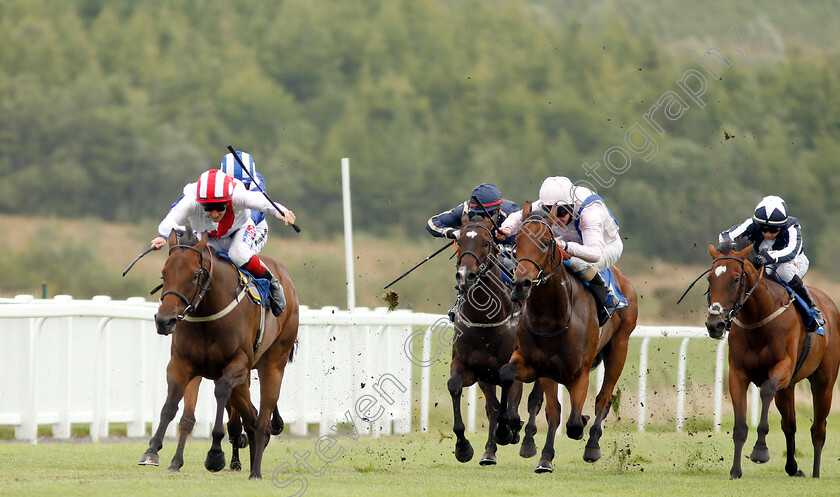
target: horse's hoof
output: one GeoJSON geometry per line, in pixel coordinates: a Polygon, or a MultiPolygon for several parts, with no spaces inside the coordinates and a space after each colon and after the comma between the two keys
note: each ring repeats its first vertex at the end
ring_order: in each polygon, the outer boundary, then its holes
{"type": "Polygon", "coordinates": [[[261,480],[262,478],[260,473],[254,474],[252,473],[249,477],[250,480],[261,480]]]}
{"type": "Polygon", "coordinates": [[[494,433],[494,437],[495,441],[498,445],[507,445],[511,443],[512,437],[512,431],[505,425],[499,424],[496,429],[494,433]]]}
{"type": "Polygon", "coordinates": [[[586,447],[584,451],[583,457],[584,461],[591,463],[598,461],[601,457],[601,452],[600,447],[590,448],[586,447]]]}
{"type": "Polygon", "coordinates": [[[765,447],[766,448],[759,448],[755,447],[750,455],[750,459],[752,462],[762,464],[767,462],[770,460],[770,456],[769,449],[765,447]]]}
{"type": "Polygon", "coordinates": [[[220,450],[219,451],[215,451],[211,449],[208,453],[205,462],[205,468],[212,472],[216,472],[220,471],[225,468],[226,464],[224,452],[220,450]]]}
{"type": "Polygon", "coordinates": [[[238,438],[238,447],[239,449],[243,449],[247,447],[248,443],[248,439],[246,434],[242,432],[238,438]]]}
{"type": "Polygon", "coordinates": [[[551,462],[546,460],[540,460],[536,468],[535,469],[535,473],[541,474],[542,473],[549,473],[553,472],[553,467],[551,462]]]}
{"type": "Polygon", "coordinates": [[[482,466],[496,465],[497,461],[494,453],[488,451],[484,453],[484,454],[479,462],[479,465],[482,466]]]}
{"type": "Polygon", "coordinates": [[[526,458],[530,458],[536,455],[537,451],[537,447],[533,440],[529,441],[527,439],[523,442],[520,448],[520,452],[519,453],[521,457],[526,458]]]}
{"type": "Polygon", "coordinates": [[[520,437],[519,432],[513,432],[511,438],[511,444],[518,444],[520,440],[520,437]]]}
{"type": "Polygon", "coordinates": [[[175,473],[180,474],[180,467],[175,466],[171,466],[165,471],[168,473],[175,473]]]}
{"type": "MultiPolygon", "coordinates": [[[[805,477],[805,475],[803,471],[802,470],[798,470],[794,475],[791,476],[798,477],[805,477]]],[[[816,476],[817,478],[819,477],[817,476],[816,476]]]]}
{"type": "Polygon", "coordinates": [[[473,448],[468,440],[464,439],[463,443],[460,441],[456,442],[455,452],[455,456],[458,461],[462,463],[468,462],[473,458],[474,452],[473,448]]]}
{"type": "Polygon", "coordinates": [[[272,417],[270,425],[270,431],[271,435],[275,436],[281,434],[284,428],[284,422],[282,417],[272,417]]]}
{"type": "Polygon", "coordinates": [[[142,455],[140,461],[139,459],[138,465],[142,465],[159,466],[159,456],[157,453],[147,452],[142,455]]]}
{"type": "Polygon", "coordinates": [[[242,467],[240,461],[236,460],[235,461],[231,461],[230,468],[230,470],[235,471],[241,471],[242,467]]]}

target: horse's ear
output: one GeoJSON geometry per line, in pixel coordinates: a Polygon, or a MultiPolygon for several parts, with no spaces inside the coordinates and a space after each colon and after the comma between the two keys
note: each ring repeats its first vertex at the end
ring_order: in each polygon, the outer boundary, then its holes
{"type": "Polygon", "coordinates": [[[169,237],[168,238],[168,243],[169,247],[172,247],[178,244],[178,235],[177,230],[173,229],[170,233],[169,237]]]}
{"type": "Polygon", "coordinates": [[[468,224],[470,219],[469,214],[469,206],[465,204],[465,207],[462,213],[461,220],[461,225],[462,227],[467,225],[468,224]]]}
{"type": "Polygon", "coordinates": [[[203,251],[209,239],[209,234],[206,232],[204,232],[201,239],[198,244],[194,247],[200,251],[203,251]]]}
{"type": "Polygon", "coordinates": [[[714,245],[710,243],[708,247],[708,249],[710,256],[714,259],[716,259],[724,255],[716,249],[714,245]]]}
{"type": "Polygon", "coordinates": [[[742,259],[746,259],[747,255],[752,251],[754,247],[753,245],[749,245],[744,249],[738,252],[737,251],[737,256],[742,259]]]}
{"type": "Polygon", "coordinates": [[[531,213],[531,203],[530,201],[526,201],[522,210],[523,218],[523,219],[528,217],[531,213]]]}

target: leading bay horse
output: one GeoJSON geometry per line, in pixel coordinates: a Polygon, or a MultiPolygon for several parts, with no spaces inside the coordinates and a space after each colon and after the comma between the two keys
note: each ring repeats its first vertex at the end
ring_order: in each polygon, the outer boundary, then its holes
{"type": "Polygon", "coordinates": [[[225,431],[222,421],[225,407],[229,401],[240,416],[250,443],[251,480],[261,478],[262,455],[270,438],[269,427],[270,417],[277,403],[285,367],[292,354],[298,328],[298,302],[295,287],[285,267],[271,257],[259,256],[284,287],[287,303],[286,310],[278,317],[251,302],[240,282],[238,269],[232,264],[221,259],[207,245],[208,237],[205,233],[199,242],[188,229],[186,233],[172,232],[168,238],[169,254],[162,270],[163,292],[155,321],[159,335],[172,335],[171,358],[167,367],[168,395],[161,411],[160,423],[139,463],[157,465],[165,431],[177,412],[179,402],[193,379],[198,376],[214,380],[217,409],[212,434],[212,445],[205,461],[207,470],[218,471],[226,466],[221,444],[225,431]],[[248,380],[251,369],[257,369],[260,381],[260,407],[258,412],[251,403],[248,380]]]}
{"type": "MultiPolygon", "coordinates": [[[[616,267],[612,267],[616,282],[627,301],[628,306],[620,309],[599,329],[595,301],[580,278],[570,274],[563,261],[569,257],[557,244],[551,229],[557,218],[557,205],[548,214],[540,210],[532,212],[530,203],[526,203],[523,212],[524,221],[516,238],[517,261],[512,299],[524,302],[516,334],[516,345],[509,362],[500,371],[503,404],[515,380],[526,382],[540,381],[546,397],[547,439],[535,472],[553,472],[554,438],[561,419],[557,387],[558,382],[566,387],[570,394],[571,411],[566,424],[566,433],[571,439],[582,440],[589,416],[581,415],[589,384],[589,373],[602,359],[605,367],[604,381],[596,397],[595,418],[583,455],[585,462],[596,462],[601,456],[599,442],[602,432],[602,423],[611,408],[614,388],[625,363],[630,335],[635,328],[638,315],[637,295],[631,283],[616,267]]],[[[516,423],[512,423],[501,414],[499,418],[496,434],[497,441],[505,440],[519,429],[516,423]]]]}
{"type": "MultiPolygon", "coordinates": [[[[461,397],[463,388],[478,383],[485,397],[485,410],[489,425],[489,433],[480,465],[495,465],[497,445],[493,437],[500,408],[506,409],[508,419],[520,420],[518,410],[523,388],[522,382],[516,381],[512,387],[507,404],[503,408],[496,397],[496,385],[500,385],[499,370],[510,358],[514,346],[517,317],[506,286],[502,279],[498,252],[493,233],[493,224],[489,219],[468,221],[464,216],[457,241],[458,253],[456,279],[456,288],[464,295],[457,309],[454,325],[455,331],[449,380],[447,384],[453,402],[454,422],[453,430],[456,436],[455,456],[458,461],[467,462],[473,458],[473,448],[464,435],[465,429],[461,414],[461,397]]],[[[522,458],[536,455],[536,447],[533,436],[536,432],[536,416],[542,404],[542,390],[537,382],[528,398],[529,417],[520,451],[522,458]]]]}
{"type": "Polygon", "coordinates": [[[713,260],[708,276],[709,288],[709,307],[706,325],[710,337],[720,339],[729,328],[729,389],[735,417],[733,434],[734,456],[729,478],[736,479],[742,476],[742,449],[749,431],[746,419],[747,388],[751,382],[760,388],[761,416],[757,429],[758,437],[750,457],[753,462],[766,463],[770,457],[765,438],[769,431],[768,412],[773,398],[782,417],[781,426],[786,438],[786,458],[785,470],[789,476],[804,476],[795,459],[796,412],[794,395],[796,382],[809,378],[814,406],[814,420],[810,431],[814,450],[813,477],[819,477],[821,454],[826,435],[826,419],[830,411],[833,389],[840,364],[840,315],[836,306],[824,292],[810,286],[810,291],[825,319],[824,336],[808,332],[786,289],[765,277],[765,271],[755,267],[750,256],[753,245],[740,250],[730,241],[717,248],[710,244],[709,253],[713,260]]]}

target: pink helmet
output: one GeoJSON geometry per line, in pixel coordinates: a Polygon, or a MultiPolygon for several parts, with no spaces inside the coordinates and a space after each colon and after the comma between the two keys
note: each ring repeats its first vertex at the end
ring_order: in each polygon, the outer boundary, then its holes
{"type": "Polygon", "coordinates": [[[197,183],[196,200],[200,203],[216,203],[231,201],[235,185],[235,181],[232,177],[225,174],[222,170],[217,169],[213,169],[202,173],[197,183]]]}

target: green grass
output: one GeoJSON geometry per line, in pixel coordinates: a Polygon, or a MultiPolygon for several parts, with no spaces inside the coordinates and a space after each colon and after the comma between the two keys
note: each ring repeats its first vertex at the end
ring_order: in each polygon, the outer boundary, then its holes
{"type": "MultiPolygon", "coordinates": [[[[168,474],[165,470],[176,444],[168,440],[161,454],[162,467],[143,467],[135,465],[147,444],[134,442],[93,444],[82,443],[0,444],[0,495],[97,496],[125,495],[188,496],[196,495],[279,496],[295,495],[305,480],[307,496],[481,495],[591,495],[608,496],[671,495],[760,496],[832,495],[840,483],[840,438],[830,432],[822,460],[822,479],[790,478],[784,472],[784,441],[776,419],[768,438],[772,461],[762,466],[743,461],[744,477],[739,481],[728,481],[732,452],[731,436],[727,433],[697,432],[678,434],[670,432],[649,432],[642,434],[618,427],[606,430],[602,443],[603,459],[591,465],[581,459],[584,441],[571,441],[558,432],[553,474],[536,475],[533,471],[537,459],[521,459],[515,447],[499,447],[497,467],[480,467],[477,462],[483,445],[484,434],[470,436],[477,453],[472,462],[459,464],[453,456],[454,440],[449,433],[414,434],[373,439],[364,437],[354,440],[340,434],[334,437],[337,443],[328,452],[341,456],[331,463],[323,463],[315,454],[317,438],[274,438],[265,453],[262,481],[249,481],[247,449],[243,460],[244,472],[209,473],[202,467],[209,441],[193,440],[187,444],[185,465],[180,474],[168,474]],[[314,476],[296,466],[294,454],[308,454],[309,463],[320,476],[314,476]],[[272,484],[272,474],[278,484],[287,480],[292,484],[282,489],[272,484]]],[[[800,467],[810,475],[812,452],[805,418],[801,419],[797,451],[800,467]]],[[[745,449],[748,455],[756,436],[752,430],[745,449]]],[[[538,435],[538,446],[544,442],[544,432],[538,435]]]]}

